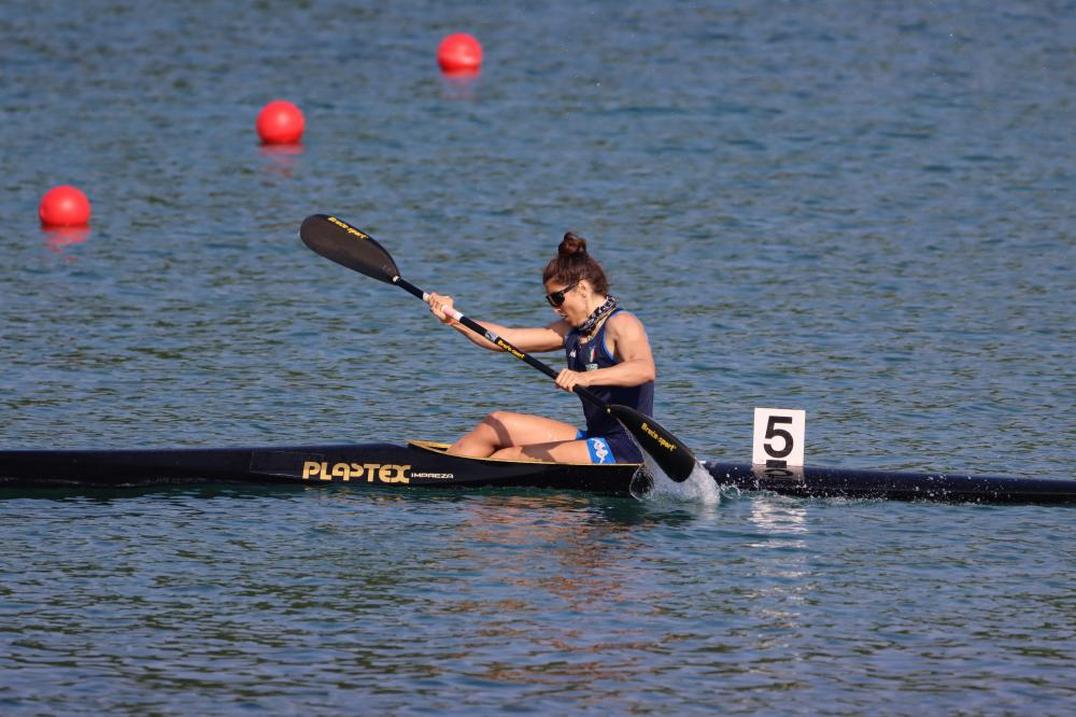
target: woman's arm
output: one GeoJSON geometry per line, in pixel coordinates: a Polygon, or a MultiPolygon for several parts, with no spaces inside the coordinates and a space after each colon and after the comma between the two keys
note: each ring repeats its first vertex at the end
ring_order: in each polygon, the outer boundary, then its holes
{"type": "MultiPolygon", "coordinates": [[[[510,344],[527,353],[550,351],[563,348],[565,336],[568,330],[567,324],[562,321],[555,322],[546,327],[524,328],[516,328],[506,327],[492,322],[475,320],[479,325],[497,334],[510,344]]],[[[427,301],[433,314],[443,323],[449,325],[461,333],[474,344],[491,351],[503,351],[503,349],[477,334],[446,314],[446,310],[453,307],[453,297],[436,294],[430,294],[427,301]]]]}

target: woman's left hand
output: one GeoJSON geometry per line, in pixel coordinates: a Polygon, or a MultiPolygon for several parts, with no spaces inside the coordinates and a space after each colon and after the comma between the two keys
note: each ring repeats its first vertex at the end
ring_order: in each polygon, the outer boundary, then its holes
{"type": "Polygon", "coordinates": [[[576,386],[588,387],[590,384],[590,377],[587,372],[579,372],[568,369],[562,369],[555,380],[557,386],[565,391],[572,392],[576,386]]]}

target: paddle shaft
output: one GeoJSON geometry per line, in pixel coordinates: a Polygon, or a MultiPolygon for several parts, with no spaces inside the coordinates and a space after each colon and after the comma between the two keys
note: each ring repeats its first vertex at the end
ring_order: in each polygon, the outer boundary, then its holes
{"type": "MultiPolygon", "coordinates": [[[[449,309],[445,313],[476,334],[484,338],[511,355],[554,379],[559,375],[557,371],[542,361],[519,349],[499,335],[458,311],[454,309],[449,309]]],[[[608,412],[609,408],[608,404],[587,388],[578,385],[573,388],[575,393],[594,405],[608,412]]],[[[429,294],[400,276],[395,276],[391,282],[404,289],[416,297],[426,301],[429,294]]]]}

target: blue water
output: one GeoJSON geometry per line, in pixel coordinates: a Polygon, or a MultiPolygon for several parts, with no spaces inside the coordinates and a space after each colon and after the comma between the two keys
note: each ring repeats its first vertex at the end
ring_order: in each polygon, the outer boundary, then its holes
{"type": "MultiPolygon", "coordinates": [[[[0,348],[0,447],[212,446],[454,437],[495,407],[579,420],[579,404],[526,366],[479,350],[437,325],[412,297],[319,259],[297,241],[297,226],[311,212],[336,212],[388,245],[408,280],[453,295],[468,314],[514,325],[547,323],[539,272],[567,228],[589,237],[620,298],[646,322],[660,370],[657,417],[705,458],[749,461],[753,406],[806,408],[808,463],[1075,479],[1076,311],[1074,2],[849,4],[829,1],[690,4],[550,2],[509,12],[480,3],[123,3],[91,1],[6,8],[0,15],[0,348]],[[60,182],[80,185],[95,206],[89,232],[55,234],[36,225],[39,196],[60,182]],[[298,151],[262,149],[252,130],[259,107],[280,96],[303,107],[308,130],[298,151]],[[433,58],[441,36],[465,29],[483,41],[487,61],[477,80],[442,79],[433,58]]],[[[0,504],[0,712],[148,714],[501,712],[859,714],[1069,712],[1076,644],[1075,544],[1071,509],[794,500],[748,493],[707,509],[555,492],[361,493],[329,489],[3,494],[0,504]]]]}

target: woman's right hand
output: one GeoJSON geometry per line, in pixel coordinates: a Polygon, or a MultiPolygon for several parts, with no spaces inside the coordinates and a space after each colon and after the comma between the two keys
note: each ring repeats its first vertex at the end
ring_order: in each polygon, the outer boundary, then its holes
{"type": "Polygon", "coordinates": [[[430,293],[427,298],[426,302],[429,306],[431,312],[443,323],[449,325],[456,323],[456,320],[447,314],[446,311],[452,309],[454,304],[454,299],[450,296],[446,296],[435,293],[430,293]]]}

